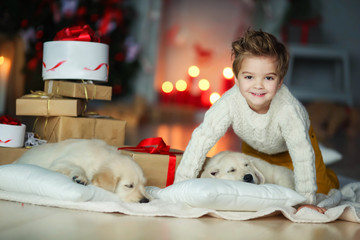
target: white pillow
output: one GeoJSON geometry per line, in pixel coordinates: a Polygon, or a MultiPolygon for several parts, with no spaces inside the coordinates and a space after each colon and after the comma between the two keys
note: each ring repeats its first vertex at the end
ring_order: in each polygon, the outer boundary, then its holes
{"type": "Polygon", "coordinates": [[[38,166],[26,164],[9,164],[0,166],[0,189],[7,191],[34,194],[61,200],[76,201],[86,201],[92,198],[94,194],[94,188],[90,188],[73,182],[70,178],[64,175],[38,166]]]}
{"type": "Polygon", "coordinates": [[[325,147],[323,144],[319,143],[319,147],[322,154],[323,160],[326,166],[341,160],[342,158],[342,154],[335,150],[330,148],[325,147]]]}
{"type": "Polygon", "coordinates": [[[225,180],[206,178],[201,178],[197,179],[192,179],[176,183],[168,187],[162,189],[155,187],[147,187],[147,191],[152,197],[176,203],[180,202],[185,203],[193,207],[205,208],[218,210],[241,211],[256,211],[270,207],[283,206],[293,206],[301,203],[307,200],[303,196],[288,188],[272,184],[267,184],[259,185],[237,181],[225,180]]]}

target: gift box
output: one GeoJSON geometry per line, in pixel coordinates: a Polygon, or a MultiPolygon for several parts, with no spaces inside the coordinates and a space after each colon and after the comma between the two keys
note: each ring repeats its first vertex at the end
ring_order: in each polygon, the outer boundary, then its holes
{"type": "Polygon", "coordinates": [[[178,150],[170,149],[161,138],[149,138],[141,141],[137,146],[133,147],[129,147],[125,146],[117,149],[122,153],[131,156],[140,166],[142,168],[147,181],[146,186],[156,186],[162,188],[166,187],[174,183],[175,173],[176,169],[180,162],[182,157],[182,151],[178,150]]]}
{"type": "Polygon", "coordinates": [[[14,148],[0,147],[0,165],[10,164],[12,163],[24,154],[28,149],[26,148],[14,148]]]}
{"type": "Polygon", "coordinates": [[[88,26],[86,25],[82,27],[78,26],[63,29],[55,36],[54,41],[45,42],[43,48],[43,59],[42,74],[43,80],[54,79],[83,79],[106,82],[108,81],[108,65],[109,46],[106,44],[100,43],[100,39],[96,37],[94,31],[88,26]]]}
{"type": "Polygon", "coordinates": [[[0,119],[0,147],[5,147],[14,148],[23,147],[25,138],[26,126],[16,119],[12,118],[8,116],[1,116],[0,119]]]}
{"type": "Polygon", "coordinates": [[[96,117],[39,117],[34,124],[34,132],[38,134],[41,138],[50,142],[59,142],[69,138],[84,139],[101,139],[105,141],[110,145],[118,147],[124,145],[126,121],[113,119],[96,117]]]}
{"type": "Polygon", "coordinates": [[[47,93],[51,93],[67,97],[79,98],[83,99],[92,100],[111,100],[112,96],[112,87],[108,86],[103,86],[94,84],[65,81],[57,81],[49,80],[45,82],[44,91],[47,93]]]}
{"type": "Polygon", "coordinates": [[[70,99],[52,96],[42,94],[30,94],[28,95],[24,95],[23,97],[16,99],[16,115],[21,116],[79,116],[85,109],[85,101],[80,99],[70,99]]]}

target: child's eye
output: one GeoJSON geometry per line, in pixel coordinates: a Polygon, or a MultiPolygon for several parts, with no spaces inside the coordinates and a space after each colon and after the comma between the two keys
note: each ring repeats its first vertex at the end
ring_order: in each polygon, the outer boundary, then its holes
{"type": "Polygon", "coordinates": [[[245,79],[251,80],[253,77],[251,76],[245,76],[245,79]]]}
{"type": "Polygon", "coordinates": [[[265,77],[266,80],[274,80],[274,78],[270,76],[265,77]]]}

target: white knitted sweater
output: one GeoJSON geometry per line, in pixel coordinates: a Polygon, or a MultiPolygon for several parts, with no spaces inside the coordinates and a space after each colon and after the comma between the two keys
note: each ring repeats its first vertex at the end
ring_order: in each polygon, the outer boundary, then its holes
{"type": "Polygon", "coordinates": [[[295,180],[296,191],[307,198],[307,203],[311,204],[315,204],[315,194],[317,190],[316,180],[315,159],[315,155],[310,140],[309,131],[310,121],[307,113],[304,107],[289,91],[285,84],[281,87],[271,102],[269,110],[266,114],[259,114],[253,111],[248,105],[245,99],[241,94],[236,84],[221,97],[206,113],[203,122],[194,131],[176,172],[175,182],[197,177],[203,165],[207,153],[224,134],[231,125],[238,136],[253,148],[261,152],[268,154],[274,154],[289,151],[293,163],[295,180]]]}

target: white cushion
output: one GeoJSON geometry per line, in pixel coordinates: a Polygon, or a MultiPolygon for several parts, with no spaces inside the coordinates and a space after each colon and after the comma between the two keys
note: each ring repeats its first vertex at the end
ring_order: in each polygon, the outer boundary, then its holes
{"type": "Polygon", "coordinates": [[[90,188],[73,182],[70,178],[64,175],[38,166],[26,164],[10,164],[0,166],[0,189],[7,191],[25,193],[39,195],[61,200],[76,201],[86,201],[92,198],[94,194],[94,188],[90,188]]]}
{"type": "Polygon", "coordinates": [[[336,162],[340,161],[342,158],[342,154],[335,150],[330,148],[325,147],[323,144],[319,143],[319,147],[322,154],[323,160],[325,164],[325,165],[329,165],[336,162]]]}
{"type": "Polygon", "coordinates": [[[185,203],[193,207],[207,208],[209,209],[235,211],[256,211],[270,207],[274,207],[278,206],[282,207],[287,206],[294,206],[303,202],[306,200],[303,196],[291,189],[272,184],[267,184],[259,185],[237,181],[225,180],[206,178],[201,178],[199,179],[192,179],[176,183],[168,187],[162,189],[155,187],[147,187],[147,191],[152,197],[176,203],[180,202],[185,203]]]}

